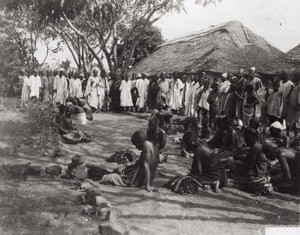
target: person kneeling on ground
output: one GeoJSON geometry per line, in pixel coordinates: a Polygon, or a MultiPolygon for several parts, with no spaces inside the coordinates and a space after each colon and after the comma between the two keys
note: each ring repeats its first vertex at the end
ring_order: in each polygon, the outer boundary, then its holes
{"type": "Polygon", "coordinates": [[[219,188],[227,185],[227,177],[225,172],[222,166],[218,156],[214,152],[214,151],[210,149],[204,141],[200,140],[197,134],[193,131],[189,131],[184,134],[182,141],[185,145],[187,151],[194,150],[194,158],[192,164],[191,171],[189,175],[196,179],[200,184],[205,185],[211,185],[215,190],[215,192],[219,192],[219,188]]]}
{"type": "Polygon", "coordinates": [[[84,99],[78,99],[77,102],[80,107],[82,107],[86,115],[86,119],[90,121],[94,120],[93,119],[93,114],[92,109],[84,99]]]}
{"type": "Polygon", "coordinates": [[[132,135],[131,140],[138,150],[141,150],[141,155],[137,161],[124,167],[124,168],[117,173],[115,173],[104,175],[100,183],[109,183],[118,186],[130,187],[132,186],[139,187],[146,186],[146,190],[149,192],[153,191],[157,191],[156,189],[152,188],[152,184],[155,176],[158,165],[159,159],[158,148],[156,144],[151,142],[147,140],[146,134],[142,131],[137,131],[132,135]]]}
{"type": "Polygon", "coordinates": [[[244,131],[244,137],[246,145],[250,147],[250,148],[246,157],[243,161],[235,161],[231,169],[230,174],[231,178],[233,178],[239,186],[253,192],[257,195],[262,195],[260,194],[266,195],[270,194],[273,190],[270,180],[268,168],[268,160],[265,155],[262,151],[262,145],[257,142],[257,133],[255,129],[248,127],[244,131]]]}
{"type": "Polygon", "coordinates": [[[73,109],[73,124],[76,125],[86,125],[87,121],[85,112],[83,108],[78,105],[76,100],[74,98],[70,98],[70,102],[67,102],[67,106],[71,106],[73,109]]]}

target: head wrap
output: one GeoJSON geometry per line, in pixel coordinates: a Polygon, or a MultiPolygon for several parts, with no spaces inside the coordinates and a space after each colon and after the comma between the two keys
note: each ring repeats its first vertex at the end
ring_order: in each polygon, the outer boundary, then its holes
{"type": "Polygon", "coordinates": [[[244,69],[242,67],[239,71],[240,73],[244,73],[244,69]]]}
{"type": "Polygon", "coordinates": [[[223,78],[227,78],[227,73],[223,73],[222,76],[223,78]]]}
{"type": "Polygon", "coordinates": [[[251,67],[250,70],[251,71],[255,72],[256,70],[256,68],[255,67],[251,67]]]}
{"type": "Polygon", "coordinates": [[[284,128],[283,127],[281,123],[277,121],[276,121],[272,123],[270,127],[272,127],[276,129],[278,129],[282,131],[283,131],[284,128]]]}
{"type": "Polygon", "coordinates": [[[141,78],[141,74],[139,72],[136,76],[136,78],[141,78]]]}

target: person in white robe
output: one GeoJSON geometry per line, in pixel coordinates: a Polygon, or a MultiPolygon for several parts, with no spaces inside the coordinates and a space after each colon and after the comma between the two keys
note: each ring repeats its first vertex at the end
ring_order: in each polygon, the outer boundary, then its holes
{"type": "Polygon", "coordinates": [[[288,76],[286,72],[284,71],[283,71],[280,76],[280,82],[279,91],[282,93],[283,97],[282,96],[283,100],[282,117],[282,119],[286,119],[287,115],[288,107],[289,97],[293,89],[294,85],[289,79],[288,81],[288,76]]]}
{"type": "Polygon", "coordinates": [[[98,68],[94,68],[93,71],[93,76],[90,76],[88,80],[84,96],[87,98],[88,103],[92,108],[94,112],[98,110],[99,106],[99,87],[100,79],[98,75],[99,70],[98,68]]]}
{"type": "MultiPolygon", "coordinates": [[[[82,98],[83,96],[82,89],[82,85],[81,80],[77,77],[79,76],[75,76],[70,79],[69,88],[69,97],[72,98],[82,98]]],[[[82,75],[83,77],[83,74],[82,75]]]]}
{"type": "Polygon", "coordinates": [[[184,76],[185,80],[183,94],[184,113],[184,115],[189,116],[190,116],[192,106],[191,103],[192,85],[191,77],[189,76],[184,76]]]}
{"type": "Polygon", "coordinates": [[[147,99],[147,95],[148,87],[150,82],[147,77],[147,74],[143,73],[141,76],[141,78],[138,78],[136,81],[135,87],[137,88],[139,94],[139,98],[137,100],[136,106],[138,107],[138,111],[143,108],[145,108],[147,99]]]}
{"type": "Polygon", "coordinates": [[[176,72],[170,82],[170,105],[168,106],[172,107],[170,108],[176,111],[180,110],[182,107],[182,94],[184,86],[184,85],[176,72]]]}
{"type": "Polygon", "coordinates": [[[28,85],[30,88],[30,98],[33,99],[39,99],[40,97],[40,96],[42,85],[40,75],[39,77],[37,69],[34,69],[33,76],[32,74],[29,78],[29,82],[28,85]]]}
{"type": "Polygon", "coordinates": [[[128,75],[125,75],[125,79],[122,80],[119,88],[120,92],[120,106],[124,109],[122,110],[126,110],[130,107],[133,107],[133,105],[131,93],[132,85],[132,81],[130,80],[129,79],[128,75]]]}
{"type": "Polygon", "coordinates": [[[158,84],[160,88],[160,94],[161,100],[167,104],[169,103],[169,98],[170,84],[169,86],[170,80],[166,78],[166,74],[162,72],[160,75],[160,80],[159,78],[158,84]]]}
{"type": "Polygon", "coordinates": [[[23,71],[22,69],[20,72],[20,77],[19,77],[22,82],[21,100],[22,105],[23,104],[27,101],[29,100],[29,94],[30,90],[29,85],[29,79],[25,73],[24,69],[23,71]]]}
{"type": "Polygon", "coordinates": [[[219,115],[224,113],[225,104],[226,96],[226,95],[230,87],[230,81],[228,81],[227,77],[227,73],[223,73],[221,78],[221,82],[218,86],[218,91],[219,95],[218,102],[218,108],[217,106],[218,113],[219,115]]]}
{"type": "Polygon", "coordinates": [[[54,79],[53,90],[54,96],[53,94],[54,103],[57,104],[61,104],[65,105],[68,95],[68,86],[67,79],[64,75],[64,70],[60,68],[58,76],[57,74],[54,79]]]}

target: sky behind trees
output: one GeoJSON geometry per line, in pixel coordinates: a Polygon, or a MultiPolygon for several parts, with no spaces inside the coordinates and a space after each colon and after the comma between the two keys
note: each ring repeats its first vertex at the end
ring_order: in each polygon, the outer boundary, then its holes
{"type": "MultiPolygon", "coordinates": [[[[265,38],[272,45],[285,52],[300,44],[300,0],[224,0],[216,5],[210,5],[205,7],[195,4],[195,0],[186,0],[186,12],[176,13],[169,13],[154,24],[160,28],[164,39],[168,40],[180,37],[195,32],[213,25],[233,20],[238,20],[255,33],[265,38]]],[[[66,50],[57,54],[50,54],[47,60],[49,64],[68,59],[72,61],[72,57],[68,51],[66,50]]],[[[37,53],[38,60],[44,59],[44,50],[42,45],[37,53]]]]}

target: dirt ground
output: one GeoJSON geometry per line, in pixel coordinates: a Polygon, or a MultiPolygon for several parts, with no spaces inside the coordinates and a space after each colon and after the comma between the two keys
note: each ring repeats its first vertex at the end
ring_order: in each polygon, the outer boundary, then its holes
{"type": "MultiPolygon", "coordinates": [[[[187,174],[191,165],[191,160],[179,157],[179,148],[173,143],[175,136],[168,136],[168,159],[167,163],[160,164],[154,185],[160,191],[149,193],[142,189],[116,187],[104,185],[100,185],[101,195],[109,200],[122,221],[128,226],[132,234],[226,234],[230,235],[257,234],[264,234],[265,227],[284,226],[299,226],[299,197],[285,194],[276,193],[269,197],[256,197],[248,193],[240,191],[231,184],[217,194],[210,191],[201,191],[196,195],[178,195],[162,187],[164,183],[177,174],[187,174]]],[[[98,234],[99,219],[95,216],[81,215],[82,207],[77,199],[80,192],[72,190],[72,186],[62,180],[44,176],[45,177],[29,177],[26,181],[4,180],[0,182],[0,234],[98,234]]],[[[6,111],[0,111],[0,164],[9,163],[19,164],[24,163],[39,164],[46,166],[53,164],[61,164],[65,168],[75,154],[83,155],[87,162],[97,164],[108,169],[116,168],[116,163],[107,163],[105,160],[116,151],[134,147],[130,143],[131,134],[138,129],[145,130],[147,121],[132,116],[107,113],[96,114],[93,121],[88,123],[84,130],[92,134],[93,142],[86,144],[70,145],[62,144],[67,156],[59,158],[42,157],[36,145],[28,144],[28,139],[35,139],[26,130],[26,125],[22,116],[14,112],[6,111]]]]}

